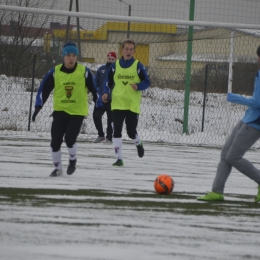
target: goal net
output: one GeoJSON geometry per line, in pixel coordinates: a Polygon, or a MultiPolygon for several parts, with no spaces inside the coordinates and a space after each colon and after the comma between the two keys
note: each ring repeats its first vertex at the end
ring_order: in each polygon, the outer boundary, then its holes
{"type": "MultiPolygon", "coordinates": [[[[238,105],[230,105],[226,100],[227,91],[250,96],[252,94],[255,74],[258,70],[256,50],[259,45],[260,26],[256,24],[227,22],[210,22],[183,20],[191,10],[182,11],[184,1],[177,1],[180,12],[178,20],[160,18],[164,13],[167,18],[167,6],[153,17],[142,16],[140,6],[138,10],[135,6],[119,0],[110,7],[108,1],[95,1],[92,12],[81,12],[81,6],[77,6],[77,1],[28,1],[29,6],[23,5],[17,6],[0,2],[0,70],[1,84],[0,107],[1,111],[0,122],[0,130],[26,131],[28,127],[28,115],[32,85],[32,75],[34,75],[32,101],[34,105],[37,90],[43,77],[51,67],[62,62],[61,53],[63,44],[70,40],[77,44],[80,52],[77,60],[92,70],[94,74],[100,65],[106,63],[106,55],[113,50],[121,58],[121,43],[128,37],[137,43],[135,58],[139,60],[146,66],[152,86],[143,93],[138,129],[142,139],[148,141],[184,144],[221,146],[233,127],[243,115],[246,108],[238,105]],[[33,65],[34,57],[36,57],[35,70],[33,65]],[[118,13],[113,13],[115,7],[118,13]]],[[[49,132],[52,119],[48,116],[52,113],[52,94],[39,114],[37,123],[31,125],[31,132],[49,132]]],[[[93,106],[90,102],[89,116],[85,119],[80,136],[85,139],[93,139],[97,134],[92,117],[93,106]]],[[[106,116],[103,117],[103,123],[106,130],[106,116]]],[[[128,139],[125,131],[123,138],[128,139]]]]}

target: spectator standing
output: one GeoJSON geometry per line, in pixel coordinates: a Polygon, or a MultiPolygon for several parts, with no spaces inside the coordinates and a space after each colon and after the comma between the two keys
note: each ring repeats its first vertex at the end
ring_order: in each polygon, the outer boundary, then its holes
{"type": "MultiPolygon", "coordinates": [[[[104,142],[111,145],[112,141],[113,130],[112,121],[111,100],[111,95],[109,94],[106,104],[104,102],[102,107],[95,107],[93,113],[93,120],[96,128],[98,132],[98,136],[93,143],[97,143],[104,142]],[[103,130],[102,118],[104,114],[105,112],[107,117],[107,122],[106,136],[105,138],[105,134],[103,130]]],[[[99,93],[103,93],[103,89],[105,85],[108,72],[109,69],[111,65],[115,62],[117,57],[115,52],[109,52],[107,55],[107,63],[99,67],[96,73],[95,80],[96,85],[99,91],[99,93]]]]}

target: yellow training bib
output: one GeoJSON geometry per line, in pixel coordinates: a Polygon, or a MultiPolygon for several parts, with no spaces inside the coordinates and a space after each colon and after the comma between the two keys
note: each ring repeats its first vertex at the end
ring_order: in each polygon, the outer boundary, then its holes
{"type": "Polygon", "coordinates": [[[55,66],[54,77],[54,86],[53,103],[54,111],[63,111],[71,115],[79,115],[84,116],[88,115],[88,96],[86,87],[85,78],[86,68],[82,65],[78,63],[74,72],[69,74],[61,71],[60,69],[62,64],[55,66]]]}
{"type": "Polygon", "coordinates": [[[127,68],[122,68],[120,65],[119,60],[117,60],[115,65],[116,69],[115,70],[114,79],[115,85],[112,91],[112,98],[111,109],[114,110],[129,110],[136,113],[140,113],[141,96],[142,92],[137,90],[137,91],[132,88],[131,84],[137,84],[141,82],[137,72],[137,66],[139,61],[135,60],[131,67],[127,68]]]}

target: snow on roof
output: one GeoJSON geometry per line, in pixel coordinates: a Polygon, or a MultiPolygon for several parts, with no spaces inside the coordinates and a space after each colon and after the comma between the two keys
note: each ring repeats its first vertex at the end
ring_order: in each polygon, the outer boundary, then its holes
{"type": "MultiPolygon", "coordinates": [[[[246,29],[239,28],[235,29],[237,31],[243,33],[252,35],[256,37],[260,37],[260,30],[258,29],[246,29]]],[[[182,32],[182,31],[187,33],[188,31],[188,27],[190,26],[184,25],[177,25],[177,28],[181,30],[179,31],[182,32]]],[[[192,28],[195,30],[201,31],[202,30],[210,30],[214,28],[210,27],[212,28],[207,27],[195,26],[192,28]]],[[[234,29],[230,28],[228,29],[231,30],[235,30],[234,29]]],[[[227,29],[229,28],[227,28],[225,28],[227,29]]]]}
{"type": "MultiPolygon", "coordinates": [[[[22,45],[21,44],[21,43],[26,44],[26,43],[30,43],[32,40],[32,42],[31,46],[37,46],[39,47],[44,45],[44,39],[42,38],[38,38],[32,39],[34,38],[19,38],[18,44],[22,45]]],[[[13,36],[1,36],[1,42],[5,44],[13,44],[13,43],[16,38],[13,36]]]]}
{"type": "Polygon", "coordinates": [[[237,29],[237,31],[248,34],[252,35],[256,37],[260,37],[260,30],[256,29],[237,29]]]}
{"type": "MultiPolygon", "coordinates": [[[[193,54],[192,57],[192,61],[195,62],[203,62],[222,63],[228,63],[230,62],[229,55],[228,57],[223,55],[215,54],[209,54],[206,53],[202,54],[193,54]]],[[[179,54],[175,53],[177,54],[172,54],[170,55],[157,58],[157,60],[168,61],[186,61],[187,59],[187,55],[186,53],[182,54],[179,54]]],[[[256,62],[256,58],[246,57],[243,56],[239,57],[233,57],[233,62],[237,62],[242,61],[248,63],[254,63],[256,62]]]]}

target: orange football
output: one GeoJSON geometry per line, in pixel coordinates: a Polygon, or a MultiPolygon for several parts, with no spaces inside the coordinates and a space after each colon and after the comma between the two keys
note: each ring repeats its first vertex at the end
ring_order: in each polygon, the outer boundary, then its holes
{"type": "Polygon", "coordinates": [[[169,175],[163,174],[157,177],[154,182],[154,188],[157,193],[162,194],[170,194],[172,191],[174,187],[174,183],[173,179],[169,175]]]}

